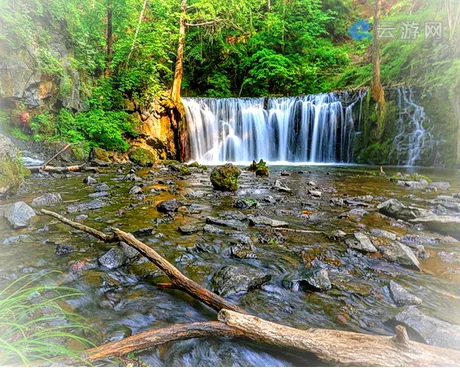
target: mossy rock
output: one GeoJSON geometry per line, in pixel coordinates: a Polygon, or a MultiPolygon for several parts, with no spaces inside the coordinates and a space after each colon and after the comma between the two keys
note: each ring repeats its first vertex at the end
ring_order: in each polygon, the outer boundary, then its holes
{"type": "Polygon", "coordinates": [[[2,157],[4,158],[0,158],[0,197],[8,192],[16,190],[24,181],[24,169],[19,159],[7,157],[2,157]]]}
{"type": "Polygon", "coordinates": [[[182,175],[186,176],[187,175],[191,175],[190,169],[185,165],[183,164],[172,164],[174,165],[169,165],[169,168],[173,171],[177,172],[182,175]]]}
{"type": "Polygon", "coordinates": [[[130,152],[128,156],[131,161],[136,164],[145,167],[149,167],[154,165],[156,160],[154,153],[146,149],[139,147],[134,147],[130,152]]]}
{"type": "MultiPolygon", "coordinates": [[[[70,153],[71,151],[72,158],[73,156],[76,160],[85,161],[88,159],[89,153],[89,144],[86,142],[81,142],[81,143],[71,146],[70,153]]],[[[108,154],[107,157],[108,159],[108,154]]]]}
{"type": "Polygon", "coordinates": [[[390,179],[391,180],[389,181],[396,182],[400,180],[407,181],[417,181],[424,180],[430,183],[433,181],[428,177],[417,173],[407,174],[403,174],[399,172],[398,173],[393,175],[390,179]]]}
{"type": "Polygon", "coordinates": [[[260,166],[262,167],[258,167],[256,171],[256,176],[264,176],[268,177],[269,175],[269,168],[266,166],[260,166]]]}
{"type": "Polygon", "coordinates": [[[235,192],[238,188],[238,178],[241,174],[241,172],[238,168],[231,164],[225,164],[225,165],[214,167],[211,173],[210,179],[214,189],[225,191],[230,191],[235,192]]]}
{"type": "Polygon", "coordinates": [[[258,168],[268,167],[267,166],[266,162],[262,159],[257,163],[254,159],[251,165],[249,166],[247,170],[250,171],[257,171],[258,168]]]}
{"type": "Polygon", "coordinates": [[[180,162],[176,160],[161,160],[160,163],[161,164],[166,166],[175,165],[180,165],[180,162]]]}
{"type": "Polygon", "coordinates": [[[109,155],[107,151],[101,148],[97,147],[93,147],[91,152],[91,156],[93,160],[97,160],[107,162],[111,161],[110,160],[109,155]]]}
{"type": "Polygon", "coordinates": [[[195,161],[196,162],[191,163],[186,166],[194,168],[199,168],[205,170],[207,170],[207,166],[202,165],[195,161]]]}

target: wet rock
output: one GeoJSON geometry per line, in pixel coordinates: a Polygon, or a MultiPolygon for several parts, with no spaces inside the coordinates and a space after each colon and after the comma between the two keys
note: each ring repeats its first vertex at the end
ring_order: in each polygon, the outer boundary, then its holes
{"type": "Polygon", "coordinates": [[[370,233],[376,236],[381,237],[392,240],[396,240],[397,239],[397,235],[395,233],[380,229],[371,229],[370,233]]]}
{"type": "Polygon", "coordinates": [[[43,195],[32,200],[31,206],[54,206],[59,204],[63,202],[61,195],[58,193],[47,193],[43,195]]]}
{"type": "Polygon", "coordinates": [[[15,244],[19,242],[28,238],[29,238],[29,235],[24,234],[20,234],[20,235],[8,237],[9,238],[4,239],[2,244],[5,245],[10,245],[15,244]]]}
{"type": "Polygon", "coordinates": [[[191,248],[187,250],[190,253],[202,253],[217,254],[221,251],[219,246],[215,244],[201,243],[197,243],[191,248]]]}
{"type": "Polygon", "coordinates": [[[423,224],[427,229],[434,231],[447,234],[456,238],[460,238],[460,216],[441,216],[433,214],[428,216],[424,217],[417,218],[410,220],[410,222],[423,224]]]}
{"type": "Polygon", "coordinates": [[[213,291],[222,296],[225,297],[236,294],[243,293],[259,288],[271,279],[272,276],[263,271],[245,266],[225,266],[212,276],[211,284],[213,291]]]}
{"type": "Polygon", "coordinates": [[[68,213],[85,212],[92,210],[96,210],[102,208],[107,204],[105,203],[99,199],[95,199],[95,200],[86,203],[74,204],[70,205],[66,208],[68,213]]]}
{"type": "Polygon", "coordinates": [[[223,191],[229,191],[233,192],[237,191],[238,187],[238,178],[241,174],[241,172],[238,168],[231,164],[227,164],[225,165],[214,167],[211,173],[210,179],[212,184],[215,189],[223,191]]]}
{"type": "Polygon", "coordinates": [[[134,164],[145,167],[150,167],[154,165],[156,160],[156,158],[153,152],[143,148],[139,147],[134,147],[129,151],[128,156],[129,158],[134,164]]]}
{"type": "Polygon", "coordinates": [[[367,203],[362,201],[355,200],[350,198],[346,199],[345,198],[344,202],[347,206],[360,207],[367,207],[371,206],[367,203]]]}
{"type": "Polygon", "coordinates": [[[402,286],[391,280],[389,284],[389,288],[391,296],[395,302],[397,306],[418,305],[422,304],[422,300],[402,287],[402,286]]]}
{"type": "MultiPolygon", "coordinates": [[[[275,204],[277,203],[274,197],[269,195],[262,197],[262,201],[265,203],[271,204],[275,204]]],[[[257,202],[256,205],[257,207],[257,202]]]]}
{"type": "Polygon", "coordinates": [[[75,217],[75,221],[80,222],[85,220],[88,219],[88,215],[82,214],[83,215],[79,215],[75,217]]]}
{"type": "Polygon", "coordinates": [[[332,286],[329,277],[327,270],[323,268],[316,268],[314,269],[309,269],[305,271],[298,277],[290,277],[284,279],[282,283],[284,287],[296,292],[300,290],[311,291],[323,291],[330,290],[332,286]]]}
{"type": "Polygon", "coordinates": [[[11,226],[16,229],[19,228],[27,227],[31,224],[31,219],[36,216],[34,210],[24,202],[20,201],[9,205],[3,208],[3,216],[7,219],[11,226]]]}
{"type": "Polygon", "coordinates": [[[251,199],[241,198],[243,199],[238,199],[234,202],[233,207],[240,209],[247,209],[252,208],[257,206],[257,201],[251,199]]]}
{"type": "Polygon", "coordinates": [[[448,263],[460,263],[460,253],[458,252],[451,252],[445,251],[441,251],[437,253],[437,255],[443,262],[448,263]]]}
{"type": "Polygon", "coordinates": [[[88,197],[93,198],[99,198],[108,197],[110,194],[107,192],[94,192],[96,193],[92,193],[88,195],[88,197]]]}
{"type": "Polygon", "coordinates": [[[458,349],[460,345],[460,326],[451,324],[436,318],[428,316],[423,313],[415,307],[413,305],[395,316],[394,319],[397,323],[401,323],[413,330],[428,344],[441,347],[453,349],[458,349]]]}
{"type": "Polygon", "coordinates": [[[347,235],[348,234],[341,230],[334,230],[329,236],[331,239],[336,240],[342,239],[346,237],[347,235]]]}
{"type": "Polygon", "coordinates": [[[291,176],[291,173],[286,171],[284,171],[280,173],[280,176],[285,176],[286,177],[291,176]]]}
{"type": "Polygon", "coordinates": [[[256,176],[261,176],[268,177],[269,175],[269,168],[266,166],[260,166],[262,167],[257,167],[256,172],[255,171],[256,176]]]}
{"type": "Polygon", "coordinates": [[[241,230],[246,229],[247,225],[240,221],[236,220],[227,220],[219,218],[216,218],[209,216],[207,217],[206,218],[206,223],[208,224],[212,224],[224,226],[232,228],[236,230],[241,230]]]}
{"type": "Polygon", "coordinates": [[[136,185],[132,187],[129,192],[130,195],[136,195],[143,194],[144,191],[143,191],[142,187],[136,185]]]}
{"type": "Polygon", "coordinates": [[[344,213],[343,213],[339,215],[339,218],[352,218],[350,219],[356,218],[360,218],[369,213],[366,210],[358,208],[356,208],[344,213]]]}
{"type": "Polygon", "coordinates": [[[422,259],[426,259],[430,257],[430,255],[425,249],[424,245],[411,243],[412,244],[407,244],[408,247],[412,249],[417,258],[422,259]]]}
{"type": "Polygon", "coordinates": [[[111,163],[108,152],[103,149],[97,147],[93,147],[90,153],[90,158],[93,164],[94,164],[98,166],[109,166],[111,163]]]}
{"type": "Polygon", "coordinates": [[[218,216],[222,218],[236,220],[241,221],[245,221],[247,218],[248,217],[244,214],[238,211],[220,211],[218,214],[218,216]]]}
{"type": "Polygon", "coordinates": [[[375,248],[375,247],[370,240],[368,236],[360,232],[355,232],[355,233],[346,238],[345,241],[346,245],[351,248],[365,253],[375,253],[379,251],[375,248]]]}
{"type": "Polygon", "coordinates": [[[281,182],[280,180],[276,180],[273,186],[273,188],[281,192],[285,192],[288,193],[292,192],[292,190],[281,182]]]}
{"type": "Polygon", "coordinates": [[[136,257],[139,255],[138,251],[121,241],[120,244],[112,248],[106,253],[98,259],[99,263],[103,266],[109,269],[114,269],[124,265],[127,261],[136,257]]]}
{"type": "Polygon", "coordinates": [[[317,182],[313,181],[310,181],[306,184],[309,186],[316,187],[318,186],[317,182]]]}
{"type": "Polygon", "coordinates": [[[437,235],[431,236],[423,234],[407,234],[401,237],[400,237],[399,241],[408,245],[415,244],[435,245],[438,244],[460,244],[459,240],[456,239],[449,236],[437,235]]]}
{"type": "Polygon", "coordinates": [[[344,205],[344,200],[340,198],[334,197],[330,199],[330,204],[333,206],[340,206],[340,207],[344,205]]]}
{"type": "Polygon", "coordinates": [[[321,198],[322,194],[321,191],[315,190],[308,190],[308,194],[313,197],[316,198],[321,198]]]}
{"type": "Polygon", "coordinates": [[[256,258],[256,257],[254,253],[254,248],[250,245],[238,243],[230,247],[230,253],[232,257],[240,259],[247,259],[256,258]]]}
{"type": "Polygon", "coordinates": [[[129,181],[138,182],[142,181],[142,179],[133,173],[131,173],[127,175],[122,179],[125,181],[129,181]]]}
{"type": "Polygon", "coordinates": [[[56,247],[55,254],[58,256],[66,255],[74,252],[75,250],[73,246],[69,244],[58,244],[56,247]]]}
{"type": "Polygon", "coordinates": [[[446,191],[450,189],[450,183],[448,182],[432,182],[429,186],[429,188],[436,188],[437,190],[446,191]]]}
{"type": "Polygon", "coordinates": [[[206,208],[206,207],[201,205],[195,204],[191,204],[189,207],[189,213],[192,214],[199,214],[203,212],[206,208]]]}
{"type": "Polygon", "coordinates": [[[97,184],[97,180],[94,178],[90,176],[87,177],[83,179],[83,183],[87,184],[88,185],[93,185],[97,184]]]}
{"type": "Polygon", "coordinates": [[[211,225],[208,224],[203,227],[203,232],[212,234],[216,235],[220,235],[225,234],[225,232],[224,230],[212,225],[211,225]]]}
{"type": "Polygon", "coordinates": [[[408,220],[417,218],[425,214],[428,211],[414,207],[406,206],[399,201],[395,199],[391,199],[377,206],[377,209],[383,214],[396,219],[408,220]]]}
{"type": "Polygon", "coordinates": [[[110,190],[109,184],[108,186],[106,183],[102,183],[100,184],[95,186],[95,192],[106,192],[110,190]]]}
{"type": "Polygon", "coordinates": [[[407,246],[397,241],[394,241],[387,245],[379,247],[379,249],[383,256],[387,260],[419,270],[420,270],[420,264],[417,258],[412,250],[407,246]]]}
{"type": "Polygon", "coordinates": [[[198,225],[191,224],[187,224],[185,225],[179,226],[178,229],[182,234],[186,235],[193,234],[199,232],[203,230],[203,227],[198,225]]]}
{"type": "Polygon", "coordinates": [[[276,220],[263,216],[257,216],[253,217],[250,217],[249,220],[250,225],[255,226],[261,226],[280,227],[288,227],[289,223],[282,221],[276,220]]]}
{"type": "Polygon", "coordinates": [[[400,180],[395,183],[399,186],[407,187],[407,188],[415,190],[421,190],[425,189],[428,185],[429,184],[426,180],[422,179],[419,181],[406,181],[400,180]]]}
{"type": "Polygon", "coordinates": [[[175,199],[170,199],[172,200],[166,200],[159,203],[156,208],[159,212],[164,213],[176,212],[180,206],[180,202],[175,199]]]}
{"type": "Polygon", "coordinates": [[[284,243],[286,241],[286,237],[281,233],[279,232],[273,232],[268,233],[265,233],[257,239],[262,244],[276,245],[280,245],[284,243]]]}

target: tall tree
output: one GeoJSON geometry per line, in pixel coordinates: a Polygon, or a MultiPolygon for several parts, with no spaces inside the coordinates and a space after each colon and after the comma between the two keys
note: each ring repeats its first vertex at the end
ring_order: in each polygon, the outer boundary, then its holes
{"type": "Polygon", "coordinates": [[[372,57],[372,70],[371,93],[372,97],[377,103],[380,109],[384,105],[385,101],[385,97],[384,92],[381,81],[380,68],[381,59],[380,58],[380,41],[379,37],[380,19],[382,3],[382,0],[375,0],[374,17],[373,34],[372,57]]]}
{"type": "Polygon", "coordinates": [[[171,99],[176,103],[180,101],[180,94],[183,75],[183,66],[184,54],[186,31],[186,22],[187,4],[187,0],[181,0],[181,10],[179,22],[179,36],[177,52],[174,74],[174,78],[171,93],[171,99]]]}
{"type": "Polygon", "coordinates": [[[111,72],[110,64],[111,64],[113,52],[113,32],[112,17],[113,13],[112,0],[107,0],[106,11],[107,19],[106,42],[107,51],[106,52],[106,64],[104,74],[106,77],[110,76],[111,72]]]}

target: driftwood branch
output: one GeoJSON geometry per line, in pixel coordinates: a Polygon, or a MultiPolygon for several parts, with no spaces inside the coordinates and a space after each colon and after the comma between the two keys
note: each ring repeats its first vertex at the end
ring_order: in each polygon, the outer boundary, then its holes
{"type": "Polygon", "coordinates": [[[112,228],[114,235],[107,235],[97,230],[70,220],[54,212],[42,209],[41,213],[51,216],[68,225],[92,235],[101,240],[108,242],[123,241],[134,248],[158,267],[170,278],[171,282],[174,286],[199,300],[217,311],[223,309],[227,309],[237,311],[241,313],[246,313],[243,309],[237,306],[205,288],[196,282],[188,278],[184,275],[168,261],[147,245],[137,239],[132,235],[122,231],[116,228],[112,228]]]}
{"type": "Polygon", "coordinates": [[[197,27],[204,26],[213,25],[219,22],[221,22],[224,20],[220,19],[214,19],[214,20],[202,22],[200,23],[184,23],[189,27],[197,27]]]}
{"type": "Polygon", "coordinates": [[[280,228],[272,228],[270,229],[274,231],[289,232],[303,233],[314,234],[320,234],[324,232],[320,231],[306,230],[298,229],[280,228]]]}
{"type": "Polygon", "coordinates": [[[254,316],[226,310],[221,310],[217,316],[220,321],[243,332],[245,337],[258,341],[263,342],[283,348],[288,348],[313,353],[322,360],[333,365],[360,366],[457,366],[460,361],[460,351],[441,348],[410,341],[404,328],[398,325],[396,337],[391,337],[371,335],[346,331],[323,329],[313,329],[301,330],[267,321],[254,316]]]}
{"type": "Polygon", "coordinates": [[[43,167],[47,166],[50,162],[56,158],[69,148],[72,144],[68,144],[63,147],[65,148],[63,148],[53,156],[45,162],[42,166],[43,167]]]}

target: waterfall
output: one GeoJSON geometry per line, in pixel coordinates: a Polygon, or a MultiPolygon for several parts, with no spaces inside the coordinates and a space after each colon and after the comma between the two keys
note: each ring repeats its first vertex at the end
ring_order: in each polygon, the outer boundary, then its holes
{"type": "Polygon", "coordinates": [[[419,105],[414,102],[414,93],[412,88],[407,86],[398,87],[398,103],[399,111],[398,118],[396,122],[397,130],[397,134],[393,141],[393,149],[390,155],[395,155],[397,160],[398,165],[414,166],[421,161],[423,152],[430,150],[434,147],[435,142],[431,133],[427,130],[431,123],[422,106],[419,105]]]}
{"type": "Polygon", "coordinates": [[[226,162],[246,162],[262,159],[272,162],[280,162],[349,163],[353,161],[352,147],[356,132],[353,109],[356,104],[361,108],[365,92],[349,94],[345,92],[341,94],[333,93],[295,97],[269,98],[183,98],[189,131],[191,158],[196,161],[213,163],[226,162]]]}

